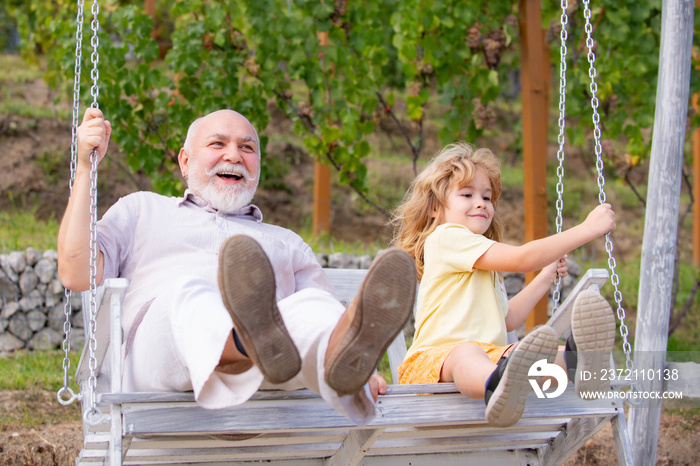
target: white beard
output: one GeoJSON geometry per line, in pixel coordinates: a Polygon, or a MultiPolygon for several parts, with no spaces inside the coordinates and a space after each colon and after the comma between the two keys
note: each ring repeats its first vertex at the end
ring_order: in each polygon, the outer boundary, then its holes
{"type": "Polygon", "coordinates": [[[193,177],[188,180],[188,184],[189,188],[216,210],[223,213],[232,213],[244,207],[250,203],[256,190],[259,180],[252,177],[248,171],[240,164],[230,165],[232,164],[222,163],[205,172],[208,177],[208,182],[200,182],[199,178],[193,177]],[[218,173],[235,173],[241,175],[246,183],[233,186],[216,186],[215,181],[218,173]]]}
{"type": "Polygon", "coordinates": [[[222,190],[218,190],[214,185],[210,183],[204,189],[200,191],[200,197],[208,203],[211,207],[220,212],[225,213],[231,213],[236,211],[249,204],[254,196],[255,189],[251,190],[244,186],[222,190]]]}

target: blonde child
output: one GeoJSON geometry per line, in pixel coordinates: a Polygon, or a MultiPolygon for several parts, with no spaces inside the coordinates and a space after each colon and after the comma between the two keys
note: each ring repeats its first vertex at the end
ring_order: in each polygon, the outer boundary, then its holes
{"type": "MultiPolygon", "coordinates": [[[[614,339],[615,323],[611,308],[598,293],[583,292],[576,301],[572,315],[572,336],[558,358],[558,338],[553,329],[546,326],[536,327],[516,345],[507,345],[507,332],[519,328],[536,304],[549,290],[557,274],[567,275],[566,254],[615,228],[615,215],[609,204],[598,205],[588,216],[584,222],[562,233],[516,246],[501,243],[502,224],[496,212],[501,190],[499,161],[489,149],[474,150],[467,143],[448,145],[414,181],[393,219],[398,228],[394,243],[414,256],[420,282],[415,338],[399,371],[400,383],[454,382],[461,393],[471,398],[485,398],[488,423],[500,426],[512,425],[520,419],[530,387],[527,374],[534,362],[545,359],[566,369],[565,358],[569,366],[569,378],[575,369],[596,371],[605,370],[614,339]],[[530,272],[543,269],[531,283],[508,301],[501,272],[530,272]]],[[[583,381],[576,375],[576,391],[602,389],[595,381],[583,381]]]]}

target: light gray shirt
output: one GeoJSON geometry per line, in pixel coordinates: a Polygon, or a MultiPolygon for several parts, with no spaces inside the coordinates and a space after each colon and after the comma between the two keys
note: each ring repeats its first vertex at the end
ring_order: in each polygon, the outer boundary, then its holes
{"type": "Polygon", "coordinates": [[[245,234],[257,240],[266,252],[275,272],[277,301],[281,300],[302,289],[312,287],[329,291],[333,294],[332,286],[319,264],[312,250],[300,236],[290,230],[262,222],[262,213],[258,207],[249,205],[234,213],[227,214],[216,211],[187,189],[182,198],[164,196],[150,192],[139,192],[123,197],[107,211],[97,225],[97,241],[105,259],[103,278],[123,277],[129,279],[129,287],[124,298],[122,320],[124,332],[128,335],[137,314],[143,305],[164,292],[174,280],[185,275],[191,275],[211,280],[212,286],[216,286],[219,248],[224,240],[236,234],[245,234]]]}

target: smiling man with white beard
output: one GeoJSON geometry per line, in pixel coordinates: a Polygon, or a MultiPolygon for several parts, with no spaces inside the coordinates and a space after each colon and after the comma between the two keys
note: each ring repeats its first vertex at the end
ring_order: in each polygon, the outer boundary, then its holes
{"type": "Polygon", "coordinates": [[[220,132],[208,121],[226,121],[227,117],[239,122],[242,126],[246,126],[247,119],[236,112],[228,110],[222,110],[194,121],[188,131],[184,146],[179,153],[179,160],[183,175],[187,181],[189,189],[208,201],[211,206],[221,212],[233,212],[249,204],[253,197],[259,183],[260,154],[257,149],[260,145],[257,131],[248,123],[252,132],[247,135],[240,136],[238,141],[231,141],[228,132],[220,132]],[[240,149],[236,151],[226,151],[226,145],[237,143],[240,149]],[[226,183],[221,185],[217,184],[215,176],[220,178],[226,183]],[[188,154],[195,154],[195,146],[199,157],[193,158],[188,154]],[[258,170],[251,174],[250,170],[258,170]]]}
{"type": "MultiPolygon", "coordinates": [[[[262,222],[262,211],[251,203],[260,178],[260,146],[257,131],[243,115],[231,110],[218,110],[193,122],[177,159],[188,187],[182,198],[168,197],[144,191],[125,196],[107,211],[97,226],[97,282],[113,277],[126,277],[130,284],[123,301],[123,324],[124,391],[194,391],[196,401],[205,408],[231,407],[245,402],[259,389],[290,389],[308,388],[320,394],[329,404],[360,425],[374,418],[377,396],[386,391],[386,382],[374,372],[384,351],[412,313],[416,279],[414,261],[403,251],[391,248],[376,258],[355,300],[347,310],[335,299],[332,288],[310,247],[293,231],[262,222]]],[[[66,287],[73,290],[89,289],[90,153],[96,148],[99,161],[105,156],[112,127],[98,109],[88,108],[78,132],[78,161],[72,194],[58,234],[59,274],[66,287]]]]}

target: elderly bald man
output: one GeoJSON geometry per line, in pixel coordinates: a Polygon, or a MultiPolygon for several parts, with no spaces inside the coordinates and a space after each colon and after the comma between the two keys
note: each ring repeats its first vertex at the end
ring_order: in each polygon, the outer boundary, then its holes
{"type": "MultiPolygon", "coordinates": [[[[374,417],[377,395],[386,391],[386,382],[374,372],[382,354],[411,314],[417,277],[412,259],[405,252],[393,248],[377,256],[354,302],[347,310],[334,296],[333,289],[310,247],[293,231],[263,222],[261,210],[250,203],[257,188],[261,169],[260,144],[256,129],[243,115],[231,110],[219,110],[193,121],[177,159],[188,186],[182,197],[167,197],[151,192],[137,192],[124,197],[108,209],[97,225],[97,283],[111,277],[126,277],[130,283],[123,302],[122,327],[126,337],[123,346],[125,391],[193,391],[197,402],[208,409],[234,406],[245,402],[259,389],[311,389],[354,422],[364,425],[374,417]]],[[[105,157],[112,128],[99,109],[88,108],[78,131],[78,161],[73,189],[58,235],[59,273],[64,286],[75,291],[89,289],[90,155],[96,148],[99,162],[105,157]]]]}

